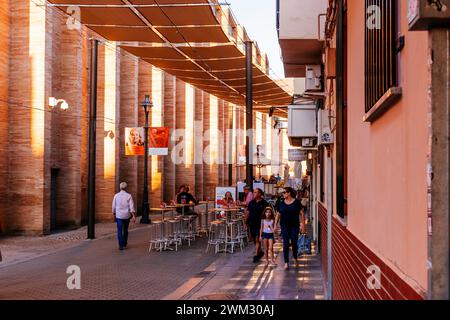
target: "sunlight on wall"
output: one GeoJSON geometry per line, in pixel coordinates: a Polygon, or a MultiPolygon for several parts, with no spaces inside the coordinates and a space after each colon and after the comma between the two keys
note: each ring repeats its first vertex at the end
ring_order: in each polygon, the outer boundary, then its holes
{"type": "MultiPolygon", "coordinates": [[[[163,84],[164,80],[163,76],[163,71],[155,67],[152,67],[152,97],[153,107],[151,110],[151,127],[158,127],[162,126],[163,118],[162,109],[163,111],[163,84]]],[[[162,184],[162,173],[159,167],[159,161],[158,156],[151,156],[151,178],[150,176],[151,184],[151,192],[161,190],[162,184]]]]}
{"type": "Polygon", "coordinates": [[[46,24],[46,14],[44,10],[35,3],[30,1],[29,8],[29,50],[30,64],[31,86],[31,126],[30,130],[31,138],[31,147],[33,156],[41,158],[44,154],[45,128],[45,106],[47,105],[45,101],[45,54],[46,48],[45,44],[46,24]]]}
{"type": "Polygon", "coordinates": [[[185,89],[185,130],[184,143],[185,141],[184,150],[184,162],[186,168],[191,168],[193,163],[194,151],[194,116],[195,112],[194,108],[195,94],[194,88],[191,84],[186,84],[185,89]]]}
{"type": "Polygon", "coordinates": [[[255,120],[256,124],[255,129],[255,145],[261,145],[263,141],[262,140],[262,113],[258,112],[256,112],[255,115],[255,120]]]}
{"type": "Polygon", "coordinates": [[[210,95],[210,124],[209,147],[209,156],[210,166],[218,163],[218,106],[218,100],[216,96],[210,95]]]}
{"type": "Polygon", "coordinates": [[[117,94],[116,87],[117,89],[117,73],[116,67],[117,63],[116,58],[116,46],[114,42],[109,42],[105,47],[105,57],[104,61],[105,65],[104,68],[105,72],[104,101],[104,129],[106,133],[112,131],[115,137],[111,139],[108,134],[104,139],[104,178],[110,178],[115,176],[116,154],[116,135],[115,131],[117,94]]]}
{"type": "MultiPolygon", "coordinates": [[[[266,128],[264,133],[265,135],[266,146],[265,150],[266,158],[270,160],[272,159],[272,131],[271,118],[266,114],[265,113],[264,118],[264,119],[266,123],[266,128]]],[[[267,165],[266,170],[266,174],[270,176],[272,173],[272,167],[267,165]]]]}

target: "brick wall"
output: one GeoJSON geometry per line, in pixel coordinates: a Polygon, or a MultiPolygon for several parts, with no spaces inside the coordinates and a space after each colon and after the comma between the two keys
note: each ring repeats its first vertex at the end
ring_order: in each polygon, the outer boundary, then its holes
{"type": "MultiPolygon", "coordinates": [[[[410,286],[379,257],[354,236],[349,230],[340,223],[337,219],[333,218],[333,233],[332,237],[333,245],[333,299],[338,300],[422,300],[424,298],[410,286]],[[367,280],[370,275],[367,272],[367,268],[373,265],[378,266],[381,271],[381,288],[377,290],[370,290],[367,286],[367,280]]],[[[324,274],[327,279],[327,210],[319,203],[319,218],[321,231],[320,236],[320,247],[324,274]]]]}
{"type": "MultiPolygon", "coordinates": [[[[10,41],[9,32],[9,1],[6,1],[0,8],[0,30],[2,30],[2,37],[0,37],[0,119],[0,137],[8,137],[8,103],[9,97],[8,93],[9,83],[9,39],[10,41]]],[[[6,226],[6,220],[8,200],[6,184],[4,182],[0,187],[0,194],[5,195],[0,198],[0,233],[3,232],[6,226]]],[[[0,143],[0,178],[3,182],[8,180],[8,143],[0,143]]]]}
{"type": "Polygon", "coordinates": [[[171,139],[172,135],[176,129],[176,121],[177,115],[176,110],[176,78],[166,73],[164,87],[165,85],[164,105],[165,103],[164,122],[165,126],[169,127],[170,131],[169,148],[169,156],[164,158],[164,202],[170,202],[174,197],[177,192],[176,179],[176,168],[175,164],[172,160],[170,152],[175,147],[175,141],[171,139]]]}

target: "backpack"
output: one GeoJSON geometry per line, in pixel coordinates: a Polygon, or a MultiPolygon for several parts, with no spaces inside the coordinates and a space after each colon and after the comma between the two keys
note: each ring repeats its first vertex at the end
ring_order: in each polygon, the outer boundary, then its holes
{"type": "Polygon", "coordinates": [[[299,256],[305,254],[311,254],[311,241],[310,237],[306,234],[302,234],[299,239],[298,242],[298,254],[299,256]]]}

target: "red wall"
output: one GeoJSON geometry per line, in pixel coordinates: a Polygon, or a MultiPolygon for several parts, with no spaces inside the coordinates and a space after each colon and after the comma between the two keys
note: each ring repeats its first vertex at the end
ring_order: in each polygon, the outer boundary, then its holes
{"type": "MultiPolygon", "coordinates": [[[[333,217],[333,276],[333,300],[420,300],[424,298],[404,281],[376,255],[360,241],[345,227],[337,220],[333,217]],[[367,273],[367,268],[372,265],[377,265],[381,271],[381,288],[377,290],[370,290],[367,286],[367,279],[371,275],[367,273]]],[[[319,202],[319,221],[321,226],[320,241],[320,248],[322,259],[323,272],[327,281],[327,272],[328,268],[327,263],[327,211],[319,202]]]]}

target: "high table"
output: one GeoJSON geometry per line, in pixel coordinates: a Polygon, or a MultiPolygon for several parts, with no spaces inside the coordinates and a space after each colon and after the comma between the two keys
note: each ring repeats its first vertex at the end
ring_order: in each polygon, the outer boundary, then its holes
{"type": "Polygon", "coordinates": [[[233,238],[233,234],[232,230],[233,226],[231,224],[231,214],[234,213],[240,212],[240,208],[236,207],[237,208],[214,208],[213,211],[217,213],[216,214],[221,212],[225,212],[225,247],[223,251],[222,252],[230,253],[234,253],[233,247],[236,243],[233,238]],[[229,244],[231,247],[230,251],[227,250],[229,244]]]}

